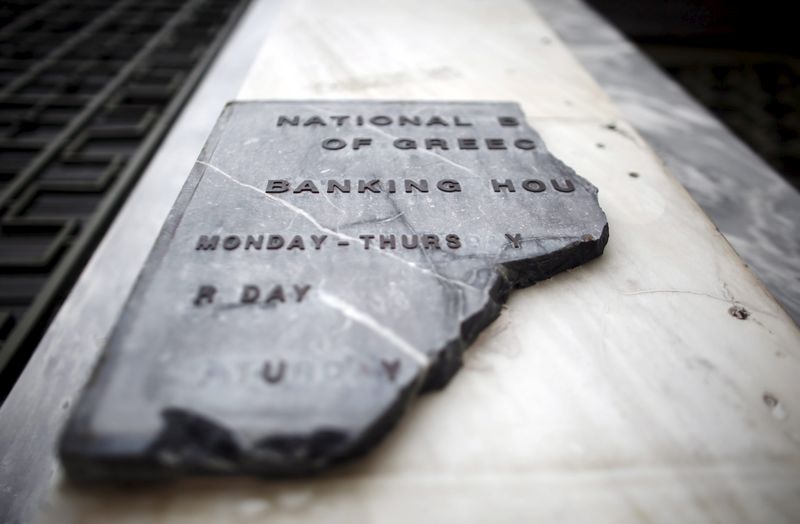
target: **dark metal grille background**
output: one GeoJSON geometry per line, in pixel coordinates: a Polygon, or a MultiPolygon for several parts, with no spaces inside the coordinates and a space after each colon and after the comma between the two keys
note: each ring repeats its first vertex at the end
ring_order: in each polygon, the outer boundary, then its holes
{"type": "Polygon", "coordinates": [[[52,0],[37,2],[3,0],[0,10],[0,399],[4,398],[113,217],[138,178],[144,166],[244,8],[247,0],[52,0]]]}

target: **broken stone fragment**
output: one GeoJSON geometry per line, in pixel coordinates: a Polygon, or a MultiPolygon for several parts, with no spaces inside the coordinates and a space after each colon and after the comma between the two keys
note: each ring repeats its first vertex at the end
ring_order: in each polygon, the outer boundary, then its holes
{"type": "Polygon", "coordinates": [[[229,103],[182,190],[60,441],[60,455],[68,475],[75,480],[148,480],[191,474],[303,475],[318,471],[370,449],[393,425],[419,392],[442,387],[453,377],[469,344],[496,318],[509,293],[601,255],[608,238],[607,220],[597,201],[597,189],[553,156],[514,103],[313,101],[229,103]]]}

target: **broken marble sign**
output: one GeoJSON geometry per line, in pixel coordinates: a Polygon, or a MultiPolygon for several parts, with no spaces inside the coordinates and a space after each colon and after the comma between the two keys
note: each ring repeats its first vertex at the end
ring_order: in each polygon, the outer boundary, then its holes
{"type": "Polygon", "coordinates": [[[314,473],[371,448],[392,426],[417,395],[444,386],[459,368],[463,351],[496,316],[509,293],[601,255],[608,237],[607,219],[598,204],[597,189],[552,155],[516,104],[479,102],[386,102],[318,101],[314,102],[238,102],[227,105],[178,198],[62,438],[59,451],[68,476],[78,480],[147,480],[197,473],[279,476],[314,473]]]}

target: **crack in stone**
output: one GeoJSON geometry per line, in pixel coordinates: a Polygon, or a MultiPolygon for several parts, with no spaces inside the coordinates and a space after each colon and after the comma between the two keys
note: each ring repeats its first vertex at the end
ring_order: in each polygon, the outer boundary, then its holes
{"type": "MultiPolygon", "coordinates": [[[[239,186],[249,189],[256,192],[260,195],[290,210],[294,213],[304,218],[319,230],[323,232],[343,240],[354,242],[361,245],[365,245],[364,241],[360,239],[331,229],[323,225],[318,221],[308,212],[284,200],[267,193],[256,187],[242,182],[216,166],[204,161],[197,160],[196,163],[207,167],[211,169],[239,186]]],[[[400,262],[416,270],[433,276],[438,279],[460,286],[475,289],[479,289],[467,283],[441,275],[435,271],[425,268],[386,251],[372,250],[374,252],[400,262]]]]}
{"type": "Polygon", "coordinates": [[[340,213],[345,214],[345,210],[333,203],[333,202],[326,193],[323,192],[322,195],[328,203],[330,205],[339,211],[340,213]]]}
{"type": "Polygon", "coordinates": [[[379,220],[375,222],[376,224],[383,223],[387,223],[395,220],[404,216],[404,212],[403,211],[399,211],[396,215],[379,220]]]}
{"type": "Polygon", "coordinates": [[[400,218],[405,215],[403,211],[399,211],[393,215],[381,218],[369,219],[362,220],[345,224],[338,226],[341,228],[351,228],[357,226],[369,224],[381,224],[391,222],[400,218]]]}
{"type": "MultiPolygon", "coordinates": [[[[748,304],[744,304],[732,297],[721,297],[708,293],[690,290],[672,289],[649,289],[622,293],[625,296],[652,295],[653,294],[678,294],[691,295],[709,298],[718,301],[733,305],[744,305],[751,310],[771,317],[776,318],[776,315],[770,312],[760,309],[748,304]]],[[[725,294],[728,295],[727,288],[725,294]]]]}
{"type": "Polygon", "coordinates": [[[358,309],[351,304],[341,299],[322,290],[318,290],[317,294],[319,298],[324,304],[336,310],[349,319],[367,328],[371,331],[392,344],[392,346],[400,350],[419,364],[424,368],[430,367],[430,358],[425,354],[414,347],[397,334],[366,313],[358,309]]]}
{"type": "MultiPolygon", "coordinates": [[[[397,215],[409,231],[414,235],[419,235],[417,231],[408,219],[404,212],[400,209],[398,204],[393,195],[386,194],[387,200],[394,210],[396,211],[397,215]]],[[[430,266],[432,272],[440,279],[447,279],[441,275],[437,266],[428,252],[422,249],[422,254],[423,256],[430,266]]]]}

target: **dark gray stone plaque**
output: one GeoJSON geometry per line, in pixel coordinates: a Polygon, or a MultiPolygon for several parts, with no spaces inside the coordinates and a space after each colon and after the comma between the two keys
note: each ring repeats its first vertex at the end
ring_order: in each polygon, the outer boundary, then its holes
{"type": "Polygon", "coordinates": [[[245,102],[228,104],[175,204],[94,373],[62,436],[60,454],[69,477],[81,480],[129,480],[163,478],[185,473],[244,473],[273,476],[313,473],[370,448],[386,433],[418,392],[444,386],[460,366],[462,352],[496,316],[512,288],[527,286],[600,255],[609,236],[606,218],[598,204],[596,188],[550,154],[515,103],[369,102],[313,102],[245,102]]]}

